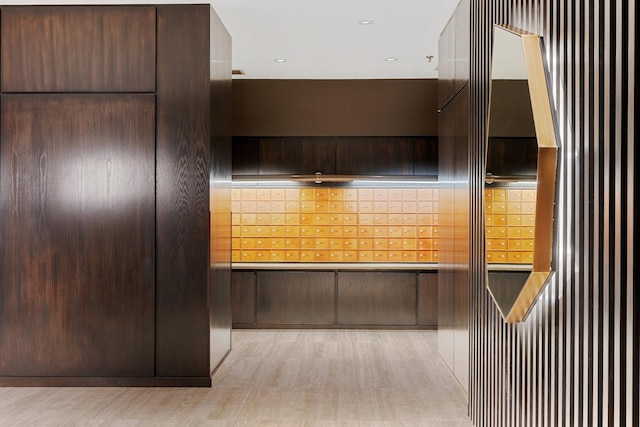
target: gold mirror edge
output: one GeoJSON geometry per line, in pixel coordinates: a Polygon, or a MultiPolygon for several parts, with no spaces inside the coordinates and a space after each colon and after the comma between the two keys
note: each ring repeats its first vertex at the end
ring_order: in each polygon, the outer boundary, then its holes
{"type": "Polygon", "coordinates": [[[545,271],[550,269],[552,254],[553,231],[555,200],[555,193],[557,166],[557,148],[539,147],[538,152],[538,161],[535,216],[534,238],[533,271],[545,271]]]}
{"type": "Polygon", "coordinates": [[[537,298],[544,286],[552,271],[548,270],[549,271],[532,271],[513,305],[506,317],[503,317],[506,323],[518,323],[523,321],[533,306],[534,302],[537,298]]]}

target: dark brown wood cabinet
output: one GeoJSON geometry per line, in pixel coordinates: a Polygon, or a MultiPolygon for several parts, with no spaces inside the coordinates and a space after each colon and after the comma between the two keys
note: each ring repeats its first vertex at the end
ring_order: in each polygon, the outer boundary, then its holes
{"type": "Polygon", "coordinates": [[[338,323],[348,325],[416,325],[416,273],[380,272],[338,272],[338,323]]]}
{"type": "Polygon", "coordinates": [[[258,152],[259,138],[247,137],[234,137],[232,145],[232,175],[258,175],[258,152]]]}
{"type": "Polygon", "coordinates": [[[257,324],[317,324],[332,325],[334,321],[335,273],[331,272],[278,271],[262,271],[257,273],[258,278],[257,299],[257,324]]]}
{"type": "Polygon", "coordinates": [[[1,38],[2,64],[2,91],[7,92],[153,92],[155,88],[155,64],[156,8],[152,6],[132,6],[128,7],[96,6],[91,8],[80,6],[7,6],[2,8],[1,38]]]}
{"type": "Polygon", "coordinates": [[[418,273],[418,295],[417,318],[417,323],[420,325],[438,327],[438,274],[434,272],[429,272],[427,273],[418,273]]]}
{"type": "Polygon", "coordinates": [[[263,175],[284,174],[313,174],[317,172],[324,174],[336,174],[335,152],[336,148],[336,142],[334,138],[260,138],[259,143],[259,162],[258,173],[263,175]]]}
{"type": "Polygon", "coordinates": [[[337,174],[352,175],[413,175],[413,139],[396,137],[392,138],[381,137],[373,138],[340,138],[336,150],[335,160],[337,174]]]}
{"type": "Polygon", "coordinates": [[[5,95],[1,104],[0,201],[0,268],[2,285],[0,289],[0,376],[66,376],[70,375],[119,376],[152,376],[154,371],[154,299],[155,251],[154,204],[155,100],[152,95],[5,95]]]}
{"type": "Polygon", "coordinates": [[[319,172],[323,174],[356,175],[408,176],[413,175],[437,175],[437,137],[307,137],[303,138],[287,137],[260,138],[256,137],[234,137],[233,142],[233,175],[290,175],[294,174],[309,175],[319,172]]]}
{"type": "Polygon", "coordinates": [[[355,327],[432,329],[437,328],[438,273],[434,271],[402,271],[318,270],[313,271],[285,270],[247,270],[239,269],[232,272],[233,327],[239,328],[295,327],[304,328],[310,327],[351,328],[355,327]]]}
{"type": "Polygon", "coordinates": [[[420,176],[428,176],[437,177],[438,173],[438,139],[437,135],[432,137],[426,137],[414,138],[413,167],[414,165],[413,174],[420,176]]]}
{"type": "Polygon", "coordinates": [[[231,286],[232,318],[234,324],[241,324],[254,325],[256,322],[256,272],[252,271],[246,272],[244,271],[232,272],[231,286]]]}
{"type": "Polygon", "coordinates": [[[164,5],[160,6],[5,6],[1,7],[0,176],[0,385],[142,385],[209,386],[212,367],[222,359],[211,348],[218,347],[223,356],[230,348],[230,239],[231,121],[223,106],[230,105],[230,38],[209,5],[164,5]]]}

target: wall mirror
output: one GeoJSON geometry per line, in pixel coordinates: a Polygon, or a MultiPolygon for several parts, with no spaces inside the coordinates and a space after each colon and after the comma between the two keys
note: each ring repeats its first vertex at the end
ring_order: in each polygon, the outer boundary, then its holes
{"type": "Polygon", "coordinates": [[[557,141],[540,36],[510,26],[496,25],[494,31],[485,174],[484,194],[488,289],[505,321],[510,323],[523,321],[551,273],[552,246],[557,162],[557,141]]]}

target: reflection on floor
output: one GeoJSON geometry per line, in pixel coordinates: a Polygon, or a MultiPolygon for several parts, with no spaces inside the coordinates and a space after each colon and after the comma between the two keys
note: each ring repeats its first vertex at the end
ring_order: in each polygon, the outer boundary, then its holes
{"type": "Polygon", "coordinates": [[[437,354],[437,331],[289,330],[233,330],[233,350],[222,366],[214,375],[212,389],[138,388],[0,388],[0,426],[83,426],[88,425],[115,426],[382,426],[462,427],[472,425],[467,419],[465,397],[459,386],[437,354]]]}

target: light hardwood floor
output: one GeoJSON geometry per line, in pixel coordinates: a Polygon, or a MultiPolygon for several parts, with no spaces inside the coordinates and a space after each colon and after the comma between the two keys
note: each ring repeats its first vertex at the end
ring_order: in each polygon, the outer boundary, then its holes
{"type": "Polygon", "coordinates": [[[382,426],[460,427],[472,425],[467,419],[464,393],[437,354],[437,331],[292,330],[233,330],[233,350],[213,378],[213,388],[0,388],[0,426],[283,426],[382,426]]]}

